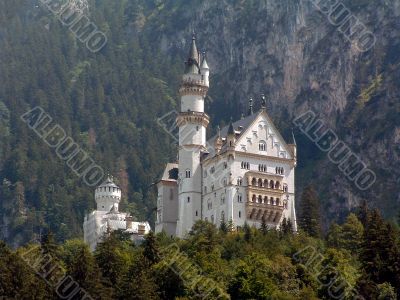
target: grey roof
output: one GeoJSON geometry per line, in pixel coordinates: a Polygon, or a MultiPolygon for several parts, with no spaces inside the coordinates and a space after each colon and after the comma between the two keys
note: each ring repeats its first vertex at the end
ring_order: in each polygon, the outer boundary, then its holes
{"type": "MultiPolygon", "coordinates": [[[[253,122],[259,115],[262,112],[254,114],[248,116],[233,123],[232,122],[232,127],[234,130],[238,130],[240,126],[241,127],[242,127],[240,134],[236,137],[240,137],[241,133],[243,133],[253,122]]],[[[212,152],[214,149],[215,139],[216,139],[218,135],[215,135],[207,141],[207,145],[209,149],[209,152],[212,152]]],[[[228,125],[221,129],[220,134],[221,138],[226,138],[230,125],[228,125]]],[[[222,149],[223,151],[226,147],[226,144],[225,144],[222,149]]]]}
{"type": "Polygon", "coordinates": [[[119,188],[118,187],[108,175],[107,179],[98,187],[115,187],[119,188]]]}
{"type": "Polygon", "coordinates": [[[206,59],[206,55],[204,53],[203,58],[204,56],[201,67],[203,69],[209,69],[209,67],[206,59]]]}
{"type": "Polygon", "coordinates": [[[168,163],[165,169],[161,180],[174,181],[176,181],[178,178],[178,164],[174,163],[168,163]]]}
{"type": "Polygon", "coordinates": [[[186,66],[185,71],[186,74],[199,74],[200,70],[199,63],[199,53],[197,49],[195,35],[193,35],[192,39],[191,48],[190,46],[189,56],[186,62],[185,61],[186,66]]]}

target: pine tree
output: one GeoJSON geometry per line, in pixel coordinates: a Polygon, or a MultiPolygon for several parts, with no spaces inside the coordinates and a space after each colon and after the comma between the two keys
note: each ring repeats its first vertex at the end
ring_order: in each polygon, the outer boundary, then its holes
{"type": "Polygon", "coordinates": [[[160,260],[159,253],[159,247],[157,242],[156,237],[152,231],[150,231],[145,238],[145,240],[143,244],[144,250],[144,256],[147,261],[150,265],[156,264],[160,260]]]}
{"type": "Polygon", "coordinates": [[[219,229],[223,234],[226,234],[228,231],[227,223],[225,221],[221,221],[219,229]]]}
{"type": "Polygon", "coordinates": [[[262,219],[260,230],[263,235],[266,235],[268,232],[268,226],[264,217],[262,219]]]}
{"type": "Polygon", "coordinates": [[[303,191],[301,198],[300,209],[299,224],[300,228],[311,236],[315,237],[319,237],[321,233],[320,216],[320,209],[319,200],[317,196],[316,192],[312,185],[308,185],[303,191]]]}

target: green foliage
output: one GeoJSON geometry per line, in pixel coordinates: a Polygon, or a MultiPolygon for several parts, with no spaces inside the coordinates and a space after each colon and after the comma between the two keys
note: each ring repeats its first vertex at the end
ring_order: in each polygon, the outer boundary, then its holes
{"type": "Polygon", "coordinates": [[[117,232],[108,232],[93,254],[81,240],[68,240],[61,246],[54,243],[51,233],[43,239],[42,247],[29,245],[14,252],[0,241],[0,292],[5,296],[18,299],[57,299],[54,292],[30,265],[40,264],[39,254],[45,252],[56,260],[75,281],[95,299],[204,299],[202,293],[210,293],[208,299],[276,299],[288,300],[303,299],[353,299],[358,293],[368,299],[396,299],[399,295],[399,232],[381,218],[378,212],[366,208],[367,224],[364,231],[360,221],[354,214],[350,214],[343,225],[332,225],[326,240],[312,237],[302,232],[294,234],[282,229],[263,232],[246,224],[242,230],[229,232],[218,230],[212,223],[201,221],[196,222],[185,240],[167,237],[164,233],[156,235],[150,233],[138,247],[117,232]],[[174,249],[169,255],[165,255],[167,249],[174,249]],[[34,258],[30,261],[26,252],[34,258]],[[202,284],[208,288],[202,290],[202,284]]]}
{"type": "Polygon", "coordinates": [[[316,192],[312,185],[308,185],[303,191],[300,202],[300,215],[298,219],[299,224],[300,228],[311,236],[315,237],[319,237],[321,233],[320,214],[320,207],[319,200],[317,196],[316,192]]]}

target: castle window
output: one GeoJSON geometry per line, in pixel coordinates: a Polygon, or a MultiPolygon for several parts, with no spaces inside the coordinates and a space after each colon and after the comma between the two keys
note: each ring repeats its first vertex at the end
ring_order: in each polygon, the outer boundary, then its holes
{"type": "Polygon", "coordinates": [[[241,164],[241,168],[244,169],[250,169],[250,164],[247,162],[242,162],[241,164]]]}
{"type": "Polygon", "coordinates": [[[195,215],[197,218],[198,215],[198,211],[196,210],[195,215]]]}
{"type": "Polygon", "coordinates": [[[238,214],[239,218],[241,218],[241,211],[239,211],[238,214]]]}
{"type": "Polygon", "coordinates": [[[252,187],[253,186],[256,186],[257,185],[257,181],[256,178],[253,178],[251,182],[252,187]]]}
{"type": "Polygon", "coordinates": [[[199,126],[196,126],[196,131],[199,131],[199,126]]]}
{"type": "Polygon", "coordinates": [[[223,222],[224,224],[225,220],[225,215],[223,210],[221,213],[221,222],[223,222]]]}
{"type": "Polygon", "coordinates": [[[227,169],[228,164],[226,163],[228,162],[224,162],[223,166],[225,170],[226,169],[227,169]]]}
{"type": "Polygon", "coordinates": [[[225,204],[225,195],[221,195],[221,205],[225,204]]]}
{"type": "Polygon", "coordinates": [[[214,223],[214,215],[211,215],[211,223],[214,223]]]}
{"type": "Polygon", "coordinates": [[[284,192],[288,192],[288,187],[285,183],[283,186],[283,190],[284,192]]]}
{"type": "Polygon", "coordinates": [[[212,203],[210,199],[209,198],[207,205],[208,210],[211,210],[212,208],[212,203]]]}
{"type": "Polygon", "coordinates": [[[227,184],[227,179],[225,177],[223,180],[223,185],[226,186],[227,184]]]}
{"type": "Polygon", "coordinates": [[[187,202],[190,203],[190,197],[187,197],[187,202]]]}
{"type": "Polygon", "coordinates": [[[186,170],[186,178],[190,178],[191,177],[191,173],[190,170],[186,170]]]}
{"type": "Polygon", "coordinates": [[[211,171],[210,171],[212,175],[215,171],[215,167],[211,167],[211,171]]]}
{"type": "Polygon", "coordinates": [[[242,186],[242,184],[243,182],[241,177],[240,176],[237,180],[237,184],[238,186],[242,186]]]}
{"type": "Polygon", "coordinates": [[[258,186],[261,187],[263,186],[263,182],[261,178],[259,179],[258,180],[258,186]]]}
{"type": "Polygon", "coordinates": [[[264,141],[260,141],[259,144],[259,150],[262,151],[266,151],[266,143],[264,141]]]}
{"type": "Polygon", "coordinates": [[[207,191],[207,186],[205,186],[204,188],[204,192],[206,195],[207,191]]]}
{"type": "Polygon", "coordinates": [[[242,201],[242,194],[238,193],[237,198],[238,202],[241,203],[242,201]]]}

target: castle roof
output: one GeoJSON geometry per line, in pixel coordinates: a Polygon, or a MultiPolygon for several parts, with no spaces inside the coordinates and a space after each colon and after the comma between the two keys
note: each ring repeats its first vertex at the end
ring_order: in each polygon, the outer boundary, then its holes
{"type": "Polygon", "coordinates": [[[187,60],[185,63],[186,66],[185,71],[186,74],[199,74],[200,70],[199,65],[200,61],[199,60],[199,53],[197,49],[196,43],[196,39],[194,34],[193,34],[191,47],[190,48],[189,55],[187,60]]]}
{"type": "Polygon", "coordinates": [[[119,188],[118,187],[113,181],[109,175],[107,178],[99,187],[115,187],[119,188]]]}
{"type": "Polygon", "coordinates": [[[169,163],[167,164],[162,177],[161,180],[168,181],[176,181],[178,178],[178,164],[174,163],[169,163]]]}
{"type": "MultiPolygon", "coordinates": [[[[226,138],[229,133],[233,130],[233,131],[236,135],[236,137],[240,137],[241,134],[246,131],[246,130],[254,121],[259,115],[260,114],[253,114],[246,117],[235,122],[231,123],[227,126],[223,127],[220,131],[220,136],[222,139],[226,138]],[[235,129],[239,129],[240,127],[240,131],[236,131],[235,129]]],[[[214,148],[215,140],[218,136],[219,135],[215,135],[207,141],[207,145],[209,149],[209,152],[214,152],[214,148]]],[[[226,148],[226,144],[222,147],[222,151],[226,148]]]]}

